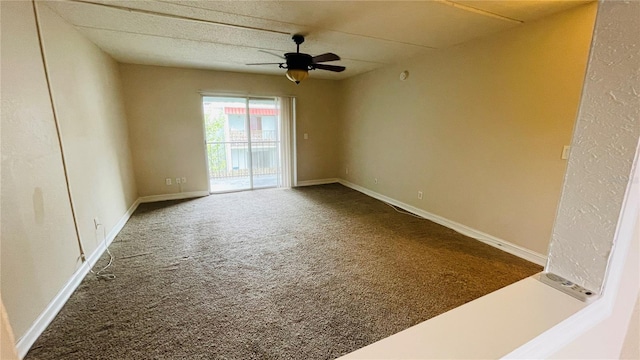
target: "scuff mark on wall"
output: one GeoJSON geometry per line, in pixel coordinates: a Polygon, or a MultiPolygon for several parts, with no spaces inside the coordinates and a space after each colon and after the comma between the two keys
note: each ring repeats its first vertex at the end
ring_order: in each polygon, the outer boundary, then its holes
{"type": "Polygon", "coordinates": [[[44,221],[45,212],[44,211],[44,199],[42,190],[39,186],[34,189],[33,197],[34,217],[36,224],[42,224],[44,221]]]}

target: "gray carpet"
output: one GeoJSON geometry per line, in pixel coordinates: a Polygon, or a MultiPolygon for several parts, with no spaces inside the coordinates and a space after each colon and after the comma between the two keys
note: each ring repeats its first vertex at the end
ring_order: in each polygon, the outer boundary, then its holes
{"type": "MultiPolygon", "coordinates": [[[[367,345],[540,271],[540,267],[426,220],[398,213],[384,203],[337,184],[286,190],[275,189],[216,195],[188,201],[173,201],[141,205],[110,247],[116,258],[112,271],[118,278],[108,281],[87,276],[60,313],[33,346],[25,359],[332,359],[367,345]]],[[[108,259],[104,256],[98,263],[104,265],[108,259]]]]}

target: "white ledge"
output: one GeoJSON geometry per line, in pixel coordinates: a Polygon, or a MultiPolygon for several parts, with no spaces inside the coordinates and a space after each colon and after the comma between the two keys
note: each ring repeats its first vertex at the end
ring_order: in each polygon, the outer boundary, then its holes
{"type": "Polygon", "coordinates": [[[534,275],[414,326],[342,357],[339,359],[494,359],[514,356],[513,352],[584,309],[588,305],[540,282],[534,275]]]}

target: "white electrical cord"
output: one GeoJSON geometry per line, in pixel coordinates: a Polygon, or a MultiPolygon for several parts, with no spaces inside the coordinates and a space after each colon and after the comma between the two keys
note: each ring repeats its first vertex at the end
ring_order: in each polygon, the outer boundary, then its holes
{"type": "Polygon", "coordinates": [[[425,219],[424,217],[420,216],[404,210],[392,204],[383,201],[384,203],[392,208],[397,212],[403,214],[408,215],[421,219],[425,219]]]}
{"type": "Polygon", "coordinates": [[[102,273],[112,265],[114,258],[113,254],[110,251],[108,246],[106,242],[106,231],[101,223],[97,225],[102,228],[102,241],[104,244],[106,251],[110,257],[108,264],[100,270],[96,272],[90,267],[90,272],[96,276],[96,278],[106,280],[112,280],[117,277],[112,273],[102,273]]]}

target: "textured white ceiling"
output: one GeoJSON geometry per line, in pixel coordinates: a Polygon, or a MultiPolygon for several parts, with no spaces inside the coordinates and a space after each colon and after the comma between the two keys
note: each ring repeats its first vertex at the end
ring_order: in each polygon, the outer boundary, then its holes
{"type": "Polygon", "coordinates": [[[118,61],[127,63],[197,68],[282,75],[284,71],[276,65],[246,66],[249,62],[282,62],[276,57],[257,50],[265,50],[280,54],[296,51],[291,34],[304,34],[306,38],[299,51],[315,55],[327,52],[337,53],[343,59],[329,64],[346,66],[347,70],[341,73],[316,70],[310,75],[317,78],[341,79],[372,70],[403,59],[515,27],[532,20],[585,3],[590,0],[472,0],[390,1],[218,1],[136,0],[130,1],[85,0],[79,1],[42,1],[102,49],[118,61]]]}

